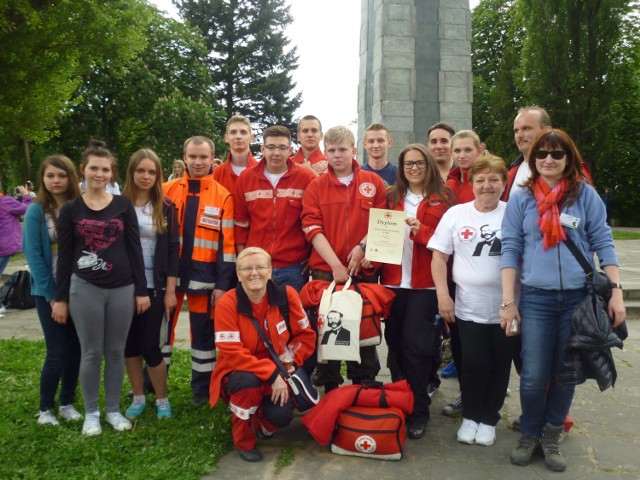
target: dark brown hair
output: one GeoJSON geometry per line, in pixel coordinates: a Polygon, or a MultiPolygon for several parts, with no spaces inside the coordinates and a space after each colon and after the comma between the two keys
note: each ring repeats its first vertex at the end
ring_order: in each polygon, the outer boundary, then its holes
{"type": "Polygon", "coordinates": [[[104,141],[92,139],[89,143],[88,147],[82,152],[81,161],[81,171],[87,164],[90,156],[94,156],[111,159],[111,168],[112,174],[110,182],[111,184],[115,184],[118,171],[118,163],[116,157],[108,150],[105,142],[104,141]]]}
{"type": "Polygon", "coordinates": [[[36,202],[42,205],[44,212],[50,215],[53,220],[54,224],[57,224],[57,216],[56,212],[59,207],[54,197],[46,188],[44,182],[44,175],[47,168],[51,166],[65,171],[68,180],[68,184],[64,200],[65,201],[78,197],[80,193],[78,182],[78,178],[74,164],[68,157],[60,154],[54,154],[45,158],[40,166],[38,176],[40,184],[40,188],[37,193],[36,202]]]}

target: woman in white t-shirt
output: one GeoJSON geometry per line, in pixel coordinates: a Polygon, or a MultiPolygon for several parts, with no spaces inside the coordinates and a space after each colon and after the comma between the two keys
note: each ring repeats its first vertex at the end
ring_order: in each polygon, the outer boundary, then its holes
{"type": "Polygon", "coordinates": [[[508,384],[515,338],[506,336],[500,325],[499,310],[502,297],[500,261],[501,257],[501,226],[506,204],[500,201],[507,179],[507,170],[502,159],[488,154],[478,159],[471,168],[470,174],[475,200],[451,208],[445,213],[428,245],[429,249],[433,250],[432,273],[436,288],[440,315],[449,323],[457,323],[461,338],[464,369],[462,377],[463,422],[457,434],[458,442],[489,446],[495,442],[495,427],[499,420],[508,384]],[[450,297],[447,282],[447,261],[453,253],[453,280],[456,285],[455,303],[450,297]]]}

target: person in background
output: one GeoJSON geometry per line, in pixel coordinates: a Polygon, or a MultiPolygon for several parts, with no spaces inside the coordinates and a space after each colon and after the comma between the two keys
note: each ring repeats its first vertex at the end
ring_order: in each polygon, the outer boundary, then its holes
{"type": "Polygon", "coordinates": [[[235,192],[238,176],[247,168],[254,166],[258,163],[253,156],[250,147],[255,137],[250,121],[247,117],[240,115],[234,115],[228,120],[224,137],[224,141],[229,145],[230,151],[225,162],[214,169],[213,179],[219,183],[231,193],[235,192]]]}
{"type": "Polygon", "coordinates": [[[79,196],[78,180],[74,166],[71,160],[65,156],[56,154],[46,157],[39,168],[39,177],[40,189],[35,200],[27,210],[24,221],[23,251],[30,271],[31,294],[35,297],[36,309],[45,339],[46,354],[40,377],[40,404],[37,424],[59,426],[58,420],[53,412],[56,393],[59,386],[59,414],[65,421],[77,421],[83,418],[74,406],[80,363],[80,345],[73,320],[69,318],[65,324],[56,322],[52,317],[52,311],[55,295],[56,264],[58,249],[56,229],[59,210],[65,202],[79,196]]]}
{"type": "Polygon", "coordinates": [[[36,196],[36,192],[35,191],[33,182],[31,180],[27,180],[25,183],[25,187],[27,188],[29,196],[30,196],[33,198],[37,197],[36,196]]]}
{"type": "MultiPolygon", "coordinates": [[[[2,232],[3,239],[0,243],[0,277],[9,263],[10,257],[22,250],[22,229],[20,225],[20,216],[24,215],[32,200],[27,189],[23,186],[17,186],[16,191],[20,196],[20,201],[8,195],[0,195],[0,232],[2,232]]],[[[5,313],[5,308],[0,299],[0,314],[5,313]]]]}
{"type": "Polygon", "coordinates": [[[150,308],[141,314],[135,314],[131,324],[125,350],[125,363],[133,394],[133,401],[124,414],[130,420],[138,418],[146,409],[146,399],[144,393],[143,358],[146,363],[147,372],[156,397],[156,418],[170,418],[173,414],[167,395],[167,368],[159,343],[163,316],[170,320],[177,303],[175,292],[179,265],[179,236],[176,210],[174,204],[163,196],[161,163],[155,152],[149,149],[140,149],[131,156],[127,170],[123,195],[130,199],[134,206],[139,225],[148,294],[151,301],[150,308]]]}
{"type": "Polygon", "coordinates": [[[522,413],[520,420],[521,437],[510,457],[511,463],[525,467],[531,462],[534,451],[541,446],[547,468],[554,471],[565,471],[566,460],[559,449],[559,440],[575,391],[575,385],[561,385],[557,377],[564,358],[565,345],[571,332],[573,310],[585,297],[586,276],[579,263],[563,242],[569,236],[593,265],[592,252],[596,252],[600,265],[615,285],[607,307],[614,329],[624,321],[626,314],[611,229],[606,223],[605,207],[594,188],[585,180],[582,158],[572,139],[563,130],[549,129],[540,133],[532,142],[526,159],[531,173],[523,188],[511,193],[502,224],[502,302],[500,306],[500,321],[506,332],[510,332],[514,321],[520,324],[522,343],[522,368],[520,380],[520,394],[522,413]],[[518,275],[522,284],[520,303],[516,304],[516,279],[518,275]]]}
{"type": "Polygon", "coordinates": [[[414,394],[414,409],[407,420],[408,436],[412,439],[422,438],[426,432],[431,400],[427,390],[433,368],[435,341],[437,334],[437,324],[434,320],[439,309],[431,271],[431,252],[426,247],[440,220],[455,199],[448,188],[444,186],[435,162],[423,144],[410,144],[403,149],[398,158],[398,177],[387,194],[389,208],[406,212],[404,245],[401,265],[383,264],[381,284],[392,289],[395,295],[389,318],[385,324],[385,335],[390,355],[395,357],[399,375],[407,379],[414,394]]]}
{"type": "Polygon", "coordinates": [[[466,203],[475,200],[474,192],[469,177],[471,168],[477,159],[483,152],[483,147],[477,134],[471,130],[461,130],[452,137],[452,157],[455,166],[448,176],[446,184],[453,192],[459,203],[466,203]]]}
{"type": "Polygon", "coordinates": [[[168,181],[183,177],[185,172],[186,166],[183,160],[179,159],[176,159],[173,163],[172,168],[172,172],[169,176],[167,180],[168,181]]]}
{"type": "Polygon", "coordinates": [[[429,152],[436,162],[440,175],[445,183],[449,174],[453,167],[453,162],[451,146],[451,140],[455,132],[454,127],[447,122],[441,121],[430,127],[427,133],[427,145],[429,152]]]}
{"type": "Polygon", "coordinates": [[[322,125],[319,119],[312,115],[306,115],[299,120],[296,136],[300,146],[295,155],[291,157],[292,161],[305,168],[309,169],[317,175],[325,173],[328,167],[328,163],[325,155],[320,147],[320,143],[323,137],[322,125]]]}
{"type": "Polygon", "coordinates": [[[134,207],[128,198],[107,193],[105,187],[111,180],[117,161],[103,142],[93,140],[83,153],[80,168],[86,182],[86,191],[80,196],[64,204],[60,211],[57,224],[58,252],[55,301],[51,317],[58,323],[66,324],[70,314],[75,324],[81,347],[80,380],[85,406],[85,418],[82,431],[87,437],[101,434],[99,402],[100,381],[103,356],[105,361],[104,384],[106,407],[106,421],[117,431],[130,430],[133,425],[120,413],[119,404],[124,375],[124,352],[127,336],[134,312],[141,314],[149,308],[150,302],[147,291],[139,229],[134,207]]]}
{"type": "Polygon", "coordinates": [[[363,146],[368,155],[368,163],[362,166],[363,171],[370,171],[380,176],[383,180],[386,187],[391,186],[396,180],[398,167],[387,160],[388,150],[392,145],[393,141],[386,126],[380,123],[375,123],[368,126],[365,132],[365,137],[363,141],[363,146]]]}
{"type": "MultiPolygon", "coordinates": [[[[507,179],[507,169],[501,158],[485,155],[474,161],[468,173],[476,200],[452,207],[445,213],[427,247],[433,251],[432,272],[436,287],[439,313],[446,322],[458,324],[462,345],[462,353],[464,368],[461,385],[463,420],[457,434],[458,442],[488,446],[493,444],[496,438],[495,427],[500,419],[500,411],[503,405],[509,380],[511,360],[515,346],[515,337],[507,337],[501,327],[498,313],[501,296],[501,225],[506,204],[500,201],[507,179]],[[454,303],[449,292],[447,264],[453,254],[453,280],[456,285],[454,303]]],[[[475,145],[470,153],[478,151],[479,145],[475,145]]],[[[457,144],[454,136],[454,152],[457,144]]]]}

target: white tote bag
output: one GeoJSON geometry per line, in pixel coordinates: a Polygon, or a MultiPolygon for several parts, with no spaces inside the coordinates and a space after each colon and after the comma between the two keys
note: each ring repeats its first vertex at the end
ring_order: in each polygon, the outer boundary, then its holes
{"type": "Polygon", "coordinates": [[[344,360],[360,362],[359,339],[361,318],[363,302],[361,295],[357,292],[349,289],[351,282],[351,277],[340,291],[334,291],[336,285],[334,280],[323,292],[318,311],[318,346],[317,350],[318,362],[325,363],[329,360],[344,360]]]}

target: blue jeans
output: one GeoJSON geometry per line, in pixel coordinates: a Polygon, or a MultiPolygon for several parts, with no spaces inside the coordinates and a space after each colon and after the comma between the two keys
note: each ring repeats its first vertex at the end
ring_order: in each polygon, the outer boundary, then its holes
{"type": "Polygon", "coordinates": [[[522,369],[520,383],[520,392],[522,411],[520,430],[524,435],[539,438],[546,423],[556,426],[562,426],[572,403],[575,387],[571,385],[559,385],[558,375],[564,356],[564,348],[571,331],[571,319],[574,308],[585,296],[585,289],[569,290],[543,290],[523,285],[519,309],[522,320],[522,369]]]}
{"type": "Polygon", "coordinates": [[[2,275],[11,257],[11,255],[6,255],[8,256],[0,256],[0,276],[2,275]]]}
{"type": "Polygon", "coordinates": [[[303,287],[308,281],[308,274],[302,276],[301,272],[305,266],[304,262],[283,267],[273,268],[272,271],[272,278],[275,283],[282,285],[288,285],[300,292],[303,287]]]}
{"type": "Polygon", "coordinates": [[[80,361],[80,346],[74,323],[70,317],[65,325],[55,322],[51,317],[52,311],[50,303],[42,296],[35,296],[36,308],[43,331],[46,345],[46,355],[41,374],[40,383],[40,410],[45,411],[54,408],[56,390],[60,384],[60,405],[69,405],[75,402],[75,393],[78,381],[80,361]]]}

